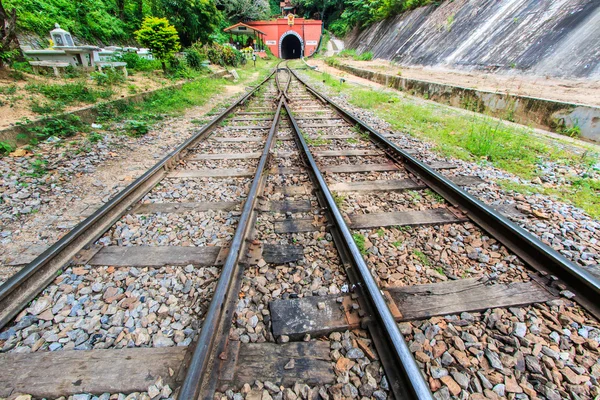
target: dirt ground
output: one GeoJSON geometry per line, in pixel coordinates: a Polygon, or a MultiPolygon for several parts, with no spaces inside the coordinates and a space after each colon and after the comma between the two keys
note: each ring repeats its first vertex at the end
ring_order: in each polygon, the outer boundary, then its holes
{"type": "Polygon", "coordinates": [[[396,76],[400,72],[401,76],[407,78],[448,84],[482,90],[549,99],[572,103],[600,106],[600,81],[558,79],[558,78],[504,75],[493,74],[474,71],[464,71],[426,67],[402,67],[393,64],[389,61],[377,59],[370,61],[356,61],[352,59],[345,58],[340,61],[346,64],[360,68],[396,76]]]}
{"type": "MultiPolygon", "coordinates": [[[[40,93],[26,88],[27,84],[60,84],[84,82],[88,88],[96,90],[105,90],[109,87],[99,86],[88,77],[74,78],[58,78],[48,75],[36,75],[23,73],[25,80],[15,80],[6,73],[1,73],[0,78],[0,129],[6,128],[25,118],[32,120],[43,116],[32,111],[31,106],[36,102],[43,105],[51,101],[40,93]]],[[[155,90],[165,86],[179,83],[163,77],[160,71],[153,72],[137,72],[129,75],[125,82],[113,85],[109,88],[114,92],[111,97],[100,101],[114,100],[142,92],[155,90]]],[[[73,103],[65,107],[62,111],[69,112],[91,105],[87,103],[73,103]]]]}

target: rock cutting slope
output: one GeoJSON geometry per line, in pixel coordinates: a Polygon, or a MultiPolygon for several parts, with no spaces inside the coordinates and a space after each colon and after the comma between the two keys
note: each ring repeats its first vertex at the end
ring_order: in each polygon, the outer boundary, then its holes
{"type": "Polygon", "coordinates": [[[593,0],[481,0],[444,1],[440,6],[423,7],[377,23],[362,31],[355,30],[346,41],[347,46],[361,51],[372,51],[375,57],[396,61],[404,65],[420,65],[467,69],[481,69],[511,74],[524,73],[541,76],[600,79],[600,2],[593,0]]]}

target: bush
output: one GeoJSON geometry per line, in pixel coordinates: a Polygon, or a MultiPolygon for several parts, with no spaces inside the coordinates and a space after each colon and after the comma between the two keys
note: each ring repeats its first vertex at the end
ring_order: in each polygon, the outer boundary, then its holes
{"type": "Polygon", "coordinates": [[[184,53],[186,62],[189,67],[197,70],[202,68],[202,61],[206,59],[206,53],[202,54],[194,48],[187,48],[184,53]]]}
{"type": "Polygon", "coordinates": [[[215,43],[211,45],[206,45],[206,52],[207,56],[211,63],[222,66],[226,66],[227,65],[236,67],[242,64],[245,60],[245,59],[242,53],[236,49],[235,49],[230,46],[225,46],[215,43]]]}
{"type": "Polygon", "coordinates": [[[131,70],[142,71],[151,71],[161,69],[161,63],[157,60],[149,60],[140,56],[137,53],[128,52],[124,53],[121,53],[114,56],[112,60],[119,62],[127,62],[127,69],[131,70]]]}

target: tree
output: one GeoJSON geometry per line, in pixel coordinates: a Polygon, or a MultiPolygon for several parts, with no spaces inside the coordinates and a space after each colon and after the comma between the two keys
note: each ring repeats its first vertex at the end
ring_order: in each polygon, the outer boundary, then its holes
{"type": "Polygon", "coordinates": [[[143,46],[150,48],[154,57],[161,61],[163,71],[166,72],[166,61],[172,58],[175,53],[180,49],[179,36],[174,26],[172,26],[166,18],[146,17],[143,21],[140,29],[135,32],[137,41],[143,46]]]}
{"type": "Polygon", "coordinates": [[[16,19],[17,21],[16,9],[14,8],[8,12],[5,10],[1,0],[0,1],[0,67],[3,67],[5,62],[12,58],[20,53],[19,43],[16,34],[16,19]]]}
{"type": "Polygon", "coordinates": [[[152,6],[154,15],[168,17],[180,34],[183,45],[188,46],[197,41],[205,43],[211,42],[210,36],[217,28],[221,19],[221,14],[216,7],[214,0],[153,0],[152,6]]]}
{"type": "Polygon", "coordinates": [[[217,7],[222,10],[226,18],[233,21],[238,21],[250,19],[253,20],[269,18],[270,14],[270,5],[268,0],[259,0],[255,1],[251,0],[217,0],[217,7]]]}
{"type": "Polygon", "coordinates": [[[295,0],[291,2],[296,5],[301,6],[305,10],[310,12],[311,15],[314,11],[318,12],[322,21],[325,21],[326,17],[326,11],[331,8],[339,8],[343,9],[344,5],[344,1],[340,0],[295,0]]]}

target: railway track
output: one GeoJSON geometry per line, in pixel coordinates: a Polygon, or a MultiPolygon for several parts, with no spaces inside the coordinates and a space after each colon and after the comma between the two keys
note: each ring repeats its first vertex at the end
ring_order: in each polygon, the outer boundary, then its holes
{"type": "Polygon", "coordinates": [[[0,398],[24,392],[39,397],[56,397],[84,393],[134,393],[142,398],[213,398],[246,399],[433,398],[465,397],[480,398],[510,397],[583,398],[599,395],[597,299],[599,282],[469,195],[459,187],[483,183],[474,177],[452,176],[451,165],[426,165],[307,85],[282,64],[264,81],[0,288],[1,349],[0,398]]]}

